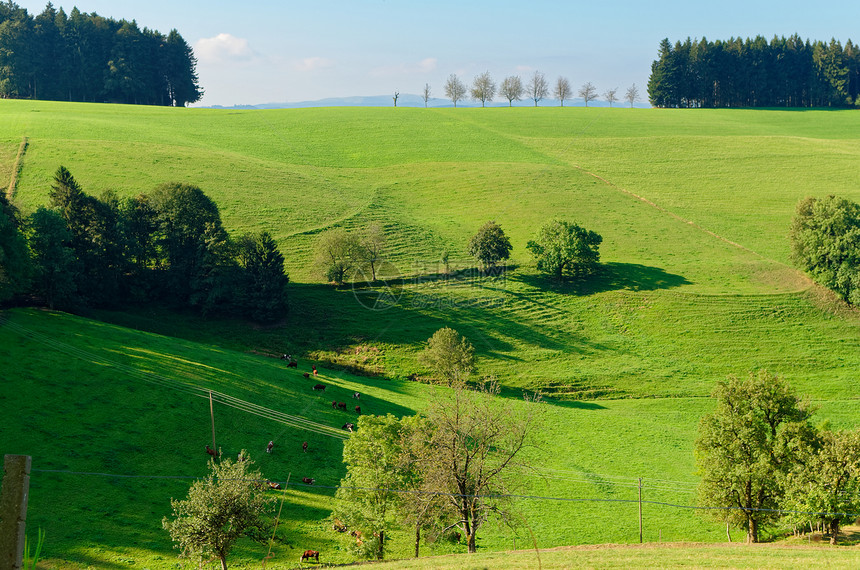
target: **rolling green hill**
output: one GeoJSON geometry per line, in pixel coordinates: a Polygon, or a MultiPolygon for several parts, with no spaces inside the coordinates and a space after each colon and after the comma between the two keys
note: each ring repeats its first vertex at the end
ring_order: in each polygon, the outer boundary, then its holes
{"type": "MultiPolygon", "coordinates": [[[[820,406],[819,417],[842,427],[860,423],[855,401],[860,382],[860,317],[788,266],[788,225],[799,198],[835,194],[860,201],[860,115],[850,111],[655,110],[578,108],[450,109],[363,108],[239,111],[4,101],[0,109],[0,178],[9,176],[22,136],[30,140],[15,199],[26,209],[46,203],[52,174],[62,163],[92,195],[111,188],[123,196],[150,191],[165,180],[195,183],[217,202],[229,232],[268,230],[279,240],[291,274],[290,315],[274,327],[139,308],[128,312],[91,312],[98,321],[38,311],[11,311],[9,321],[61,344],[0,327],[3,399],[16,411],[18,427],[0,432],[0,449],[34,454],[34,464],[65,471],[196,476],[206,469],[202,448],[209,440],[208,403],[140,377],[143,372],[220,391],[246,401],[336,427],[343,417],[302,387],[303,379],[262,354],[292,353],[320,362],[323,375],[346,393],[354,389],[372,395],[378,405],[370,412],[404,414],[421,410],[431,388],[404,380],[411,373],[423,374],[415,355],[440,326],[453,326],[476,345],[480,374],[498,376],[513,399],[521,387],[551,395],[544,452],[535,458],[546,476],[530,483],[530,494],[558,498],[635,499],[635,478],[646,478],[646,495],[671,504],[690,504],[695,478],[691,444],[715,379],[763,367],[782,375],[820,406]],[[320,231],[335,226],[354,228],[371,221],[383,223],[388,240],[387,287],[323,285],[311,266],[313,241],[320,231]],[[604,272],[595,280],[559,285],[536,273],[524,246],[544,220],[554,216],[573,220],[603,235],[604,272]],[[500,222],[514,245],[512,269],[497,279],[476,275],[465,253],[466,240],[489,218],[500,222]],[[450,250],[455,272],[443,276],[440,255],[450,250]],[[336,371],[346,366],[379,375],[359,377],[336,371]]],[[[169,497],[185,493],[187,480],[122,480],[45,472],[35,475],[31,523],[47,528],[50,557],[124,568],[123,556],[158,568],[174,559],[159,520],[169,511],[169,497]],[[67,492],[37,493],[57,485],[67,492]]],[[[521,501],[540,546],[637,541],[636,504],[534,500],[521,501]]],[[[332,490],[342,474],[338,439],[323,437],[311,467],[320,487],[291,489],[286,539],[297,549],[320,544],[334,562],[350,560],[324,522],[332,490]]],[[[217,412],[229,453],[261,446],[275,436],[292,450],[306,435],[274,420],[228,408],[217,412]]],[[[646,539],[720,541],[725,529],[692,518],[687,509],[649,506],[646,539]]],[[[303,477],[309,462],[304,456],[260,457],[261,470],[273,479],[303,477]]],[[[488,528],[480,546],[493,549],[512,547],[509,531],[488,528]]],[[[240,555],[249,564],[263,555],[249,546],[240,555]]]]}

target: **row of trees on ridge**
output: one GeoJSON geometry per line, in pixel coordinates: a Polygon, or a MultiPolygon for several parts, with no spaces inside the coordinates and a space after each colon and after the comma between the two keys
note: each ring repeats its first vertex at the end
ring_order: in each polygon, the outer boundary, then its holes
{"type": "Polygon", "coordinates": [[[135,21],[115,20],[81,12],[75,7],[69,15],[48,3],[44,11],[34,17],[11,1],[0,4],[0,97],[89,102],[108,102],[181,106],[198,101],[203,93],[198,83],[196,60],[192,49],[175,29],[166,35],[147,28],[140,29],[135,21]]]}
{"type": "MultiPolygon", "coordinates": [[[[450,98],[455,108],[457,103],[469,97],[475,101],[480,101],[483,107],[498,95],[509,102],[509,107],[516,101],[527,99],[533,100],[536,107],[541,100],[551,96],[563,106],[565,101],[573,98],[574,94],[570,81],[565,77],[559,76],[551,86],[542,72],[535,70],[526,83],[518,76],[507,76],[498,86],[488,71],[476,76],[469,87],[455,74],[451,74],[445,82],[443,87],[446,97],[450,98]]],[[[586,107],[599,96],[597,88],[590,82],[585,82],[576,93],[583,99],[586,107]]],[[[632,107],[639,99],[639,91],[634,83],[625,91],[624,100],[632,107]]],[[[611,88],[604,91],[603,97],[611,106],[619,100],[618,88],[611,88]]],[[[425,84],[422,94],[426,106],[431,96],[431,88],[429,84],[425,84]]],[[[394,95],[395,106],[399,94],[394,95]]]]}
{"type": "Polygon", "coordinates": [[[856,104],[860,95],[860,50],[849,40],[844,46],[834,39],[829,42],[803,40],[796,34],[788,38],[776,36],[769,42],[761,36],[751,39],[732,38],[726,41],[690,40],[678,41],[673,45],[666,39],[661,40],[657,58],[652,64],[647,90],[652,106],[683,108],[701,107],[710,108],[737,107],[846,107],[856,104]]]}
{"type": "Polygon", "coordinates": [[[217,205],[196,186],[174,183],[164,184],[152,192],[121,200],[110,190],[98,198],[86,194],[69,171],[61,166],[56,172],[50,195],[50,208],[42,207],[25,217],[0,192],[0,300],[25,293],[42,299],[50,307],[74,308],[81,306],[112,307],[152,301],[170,303],[178,307],[190,306],[202,312],[236,313],[260,321],[276,320],[287,312],[286,286],[289,278],[284,271],[284,259],[272,237],[266,232],[231,238],[223,227],[217,205]]]}

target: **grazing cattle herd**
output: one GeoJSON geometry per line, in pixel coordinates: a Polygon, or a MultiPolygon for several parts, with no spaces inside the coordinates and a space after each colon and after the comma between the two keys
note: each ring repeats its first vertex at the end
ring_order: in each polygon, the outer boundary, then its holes
{"type": "MultiPolygon", "coordinates": [[[[314,550],[305,550],[301,556],[300,563],[313,559],[319,564],[319,552],[314,550]]],[[[268,488],[274,490],[279,490],[283,488],[281,484],[267,479],[263,482],[257,482],[258,488],[268,488]]],[[[298,368],[298,362],[288,354],[283,354],[280,358],[286,362],[289,368],[298,368]]],[[[331,403],[333,409],[347,412],[347,403],[334,400],[331,403]]],[[[337,532],[347,532],[347,526],[335,518],[333,528],[337,532]]],[[[213,449],[207,444],[205,448],[207,454],[214,458],[220,457],[219,451],[213,449]]],[[[347,422],[341,428],[352,433],[355,429],[355,423],[347,422]]],[[[313,391],[326,391],[326,384],[318,383],[312,387],[313,391]]],[[[361,545],[362,539],[360,531],[355,530],[350,533],[356,540],[361,545]]],[[[309,477],[302,477],[302,482],[307,485],[314,485],[316,479],[309,477]]],[[[270,440],[266,446],[266,453],[272,454],[274,447],[274,441],[270,440]]],[[[309,445],[305,440],[302,444],[302,451],[307,453],[309,445]]],[[[362,395],[358,392],[352,392],[353,399],[359,400],[362,395]]],[[[318,376],[317,368],[314,364],[311,371],[314,377],[318,376]]],[[[238,456],[238,461],[243,461],[247,459],[241,451],[238,456]]],[[[357,404],[354,408],[356,414],[361,414],[361,407],[357,404]]],[[[302,376],[306,379],[311,378],[311,373],[303,372],[302,376]]]]}

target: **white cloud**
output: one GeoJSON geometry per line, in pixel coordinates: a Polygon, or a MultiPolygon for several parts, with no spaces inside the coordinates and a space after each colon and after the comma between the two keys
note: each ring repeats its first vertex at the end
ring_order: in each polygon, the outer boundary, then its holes
{"type": "Polygon", "coordinates": [[[252,58],[254,54],[250,47],[247,39],[238,38],[228,33],[221,33],[214,37],[210,38],[203,38],[197,41],[194,47],[196,55],[201,62],[220,63],[231,61],[246,61],[252,58]]]}
{"type": "Polygon", "coordinates": [[[302,60],[293,66],[299,71],[305,72],[334,67],[335,63],[333,60],[322,57],[309,57],[302,60]]]}

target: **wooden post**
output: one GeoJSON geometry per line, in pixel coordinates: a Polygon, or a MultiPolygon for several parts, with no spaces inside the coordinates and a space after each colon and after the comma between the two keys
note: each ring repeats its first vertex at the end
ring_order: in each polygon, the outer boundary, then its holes
{"type": "Polygon", "coordinates": [[[4,464],[4,473],[0,495],[0,568],[18,570],[22,568],[27,506],[29,491],[29,476],[31,465],[31,457],[20,455],[5,455],[4,464]]]}
{"type": "Polygon", "coordinates": [[[210,411],[212,431],[212,448],[217,458],[218,451],[216,446],[215,435],[215,431],[214,412],[213,403],[212,392],[210,389],[209,394],[210,411]]]}
{"type": "Polygon", "coordinates": [[[638,497],[639,519],[639,536],[640,544],[643,543],[643,531],[642,508],[642,481],[641,476],[638,480],[638,497]]]}

